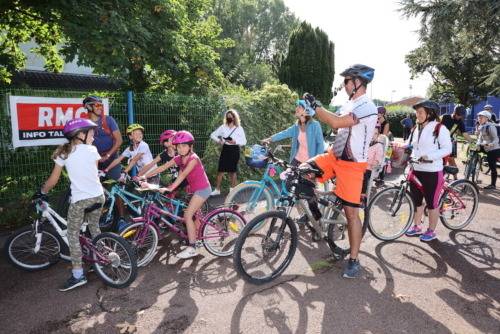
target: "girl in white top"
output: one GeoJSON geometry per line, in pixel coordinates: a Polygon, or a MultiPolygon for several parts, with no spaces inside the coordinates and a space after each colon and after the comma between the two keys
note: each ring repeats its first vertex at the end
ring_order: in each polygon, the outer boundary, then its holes
{"type": "MultiPolygon", "coordinates": [[[[64,127],[63,134],[70,142],[59,146],[52,156],[55,164],[52,174],[49,178],[32,197],[33,201],[42,197],[56,185],[64,166],[71,182],[71,203],[68,213],[67,235],[73,269],[71,278],[64,284],[59,287],[59,291],[66,291],[86,283],[87,279],[83,273],[81,246],[79,240],[80,229],[85,215],[84,209],[98,203],[104,203],[104,199],[102,187],[99,181],[97,165],[101,157],[96,148],[92,143],[94,139],[94,130],[98,125],[87,119],[77,118],[67,122],[64,127]]],[[[88,213],[88,225],[91,235],[95,238],[100,232],[98,221],[99,221],[100,209],[88,213]]]]}
{"type": "Polygon", "coordinates": [[[219,161],[216,185],[216,189],[210,195],[219,195],[223,174],[223,173],[227,172],[231,173],[231,186],[230,191],[234,188],[237,176],[236,172],[237,170],[237,166],[240,156],[240,151],[239,146],[244,146],[247,142],[243,128],[240,125],[240,119],[236,110],[228,110],[225,115],[223,123],[218,129],[211,134],[211,138],[216,142],[223,146],[219,161]]]}

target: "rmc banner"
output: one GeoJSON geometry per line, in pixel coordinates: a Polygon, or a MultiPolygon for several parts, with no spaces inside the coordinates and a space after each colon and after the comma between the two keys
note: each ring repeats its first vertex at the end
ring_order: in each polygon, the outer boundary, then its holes
{"type": "MultiPolygon", "coordinates": [[[[62,133],[62,130],[66,122],[74,118],[87,118],[87,113],[82,104],[83,98],[46,98],[40,97],[10,96],[10,107],[12,130],[12,139],[14,148],[28,146],[57,145],[67,142],[62,133]]],[[[108,115],[109,110],[108,99],[103,99],[104,114],[108,115]]]]}

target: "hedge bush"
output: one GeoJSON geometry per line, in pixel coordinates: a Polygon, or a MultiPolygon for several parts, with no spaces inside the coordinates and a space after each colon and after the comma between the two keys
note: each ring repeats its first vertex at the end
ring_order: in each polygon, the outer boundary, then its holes
{"type": "Polygon", "coordinates": [[[400,122],[409,114],[412,120],[414,125],[416,124],[416,119],[414,110],[410,107],[402,106],[396,106],[392,107],[388,107],[387,110],[386,117],[390,125],[390,130],[395,137],[403,137],[403,127],[400,122]]]}

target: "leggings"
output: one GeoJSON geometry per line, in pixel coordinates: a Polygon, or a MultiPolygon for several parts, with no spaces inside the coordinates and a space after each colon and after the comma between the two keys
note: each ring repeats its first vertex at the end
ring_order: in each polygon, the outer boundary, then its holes
{"type": "Polygon", "coordinates": [[[500,155],[500,149],[496,149],[488,152],[486,152],[487,158],[491,173],[491,185],[496,185],[497,175],[496,161],[500,155]]]}
{"type": "Polygon", "coordinates": [[[412,172],[420,182],[423,188],[424,194],[419,190],[417,186],[414,182],[410,182],[410,191],[414,198],[416,206],[419,207],[423,205],[423,199],[425,198],[426,203],[429,210],[438,208],[438,202],[442,187],[443,183],[444,185],[443,171],[435,172],[430,172],[416,171],[412,171],[412,172]]]}

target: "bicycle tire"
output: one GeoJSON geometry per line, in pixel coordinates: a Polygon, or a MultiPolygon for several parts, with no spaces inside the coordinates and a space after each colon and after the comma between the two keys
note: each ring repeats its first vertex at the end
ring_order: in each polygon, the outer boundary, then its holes
{"type": "Polygon", "coordinates": [[[373,236],[378,239],[384,241],[392,241],[402,236],[410,227],[413,222],[415,211],[415,203],[413,197],[409,191],[405,190],[404,197],[400,199],[400,187],[389,187],[377,193],[370,202],[367,208],[368,229],[373,236]]]}
{"type": "Polygon", "coordinates": [[[56,211],[61,217],[67,220],[67,218],[69,207],[71,203],[71,187],[68,187],[61,195],[59,199],[56,211]]]}
{"type": "Polygon", "coordinates": [[[486,155],[483,155],[480,160],[481,162],[480,167],[481,173],[486,174],[488,174],[490,171],[490,166],[488,165],[489,166],[485,165],[488,164],[487,157],[486,155]]]}
{"type": "MultiPolygon", "coordinates": [[[[106,265],[105,263],[99,262],[93,262],[92,265],[95,272],[99,279],[109,286],[115,288],[120,289],[128,287],[135,279],[137,275],[137,262],[133,251],[129,243],[115,233],[107,232],[103,232],[93,239],[93,243],[102,256],[111,263],[106,265]],[[111,253],[108,249],[112,249],[111,253]]],[[[92,260],[100,261],[95,252],[92,252],[92,260]]]]}
{"type": "Polygon", "coordinates": [[[471,173],[470,168],[471,161],[470,157],[469,157],[464,165],[464,179],[469,179],[471,173]]]}
{"type": "Polygon", "coordinates": [[[444,212],[440,212],[440,219],[445,227],[451,230],[458,230],[463,228],[469,224],[476,214],[479,202],[479,193],[475,184],[468,180],[457,180],[447,186],[456,193],[456,194],[465,205],[464,209],[453,210],[462,205],[454,197],[447,189],[442,194],[439,201],[439,210],[447,210],[444,212]],[[456,220],[457,224],[453,224],[456,220]]]}
{"type": "Polygon", "coordinates": [[[147,221],[143,218],[136,218],[133,222],[126,224],[118,233],[118,235],[126,240],[130,244],[136,258],[138,268],[149,263],[154,256],[158,247],[159,236],[157,231],[153,226],[149,225],[146,232],[147,221]],[[143,242],[142,240],[144,233],[146,233],[143,242]]]}
{"type": "Polygon", "coordinates": [[[36,245],[37,238],[32,233],[32,224],[22,228],[13,233],[6,241],[4,247],[4,254],[7,261],[16,268],[27,271],[37,271],[45,269],[53,265],[59,261],[61,252],[67,252],[67,246],[55,229],[44,226],[38,226],[42,234],[40,249],[37,253],[32,252],[36,245]]]}
{"type": "Polygon", "coordinates": [[[111,212],[110,209],[112,201],[106,200],[101,209],[101,213],[99,219],[99,226],[102,232],[114,232],[118,230],[118,220],[119,218],[118,207],[116,203],[114,203],[111,212]]]}
{"type": "Polygon", "coordinates": [[[472,183],[473,182],[477,184],[480,170],[479,166],[480,164],[479,157],[476,153],[476,155],[473,160],[473,167],[475,168],[471,168],[472,183]]]}
{"type": "MultiPolygon", "coordinates": [[[[348,225],[342,224],[329,224],[328,226],[327,235],[330,240],[334,241],[337,247],[344,249],[350,247],[349,238],[344,234],[348,233],[348,225]]],[[[366,214],[364,214],[362,218],[362,238],[365,235],[368,228],[368,218],[366,214]]],[[[332,248],[332,244],[328,243],[328,245],[333,254],[335,259],[339,259],[339,255],[335,253],[336,249],[332,248]]],[[[336,211],[332,211],[331,219],[338,220],[340,214],[336,211]]],[[[342,214],[343,220],[346,220],[346,217],[342,214]]]]}
{"type": "Polygon", "coordinates": [[[263,284],[271,281],[280,276],[290,264],[296,251],[298,240],[297,229],[291,218],[286,216],[283,211],[268,211],[257,216],[247,224],[240,234],[235,247],[233,257],[233,264],[239,277],[249,283],[257,285],[263,284]],[[254,234],[253,228],[263,220],[266,220],[265,228],[254,234]],[[284,228],[281,237],[277,233],[281,227],[284,228]],[[280,237],[280,244],[276,243],[276,237],[280,237]]]}
{"type": "MultiPolygon", "coordinates": [[[[263,188],[259,198],[252,198],[256,191],[260,191],[262,187],[261,184],[253,183],[241,183],[234,188],[227,196],[225,200],[225,204],[234,203],[239,206],[238,212],[244,217],[247,222],[251,221],[256,216],[263,212],[270,211],[274,206],[275,199],[267,188],[263,188]],[[249,203],[251,199],[252,203],[249,203]]],[[[254,228],[254,232],[258,231],[263,225],[263,224],[256,224],[254,228]]]]}
{"type": "Polygon", "coordinates": [[[202,243],[206,250],[213,255],[221,257],[229,256],[233,254],[235,245],[239,235],[246,225],[246,220],[239,212],[229,209],[219,209],[221,210],[216,210],[208,214],[204,219],[207,222],[219,228],[223,231],[229,233],[229,237],[225,237],[216,229],[208,224],[204,224],[201,230],[201,236],[208,239],[201,239],[202,243]]]}

